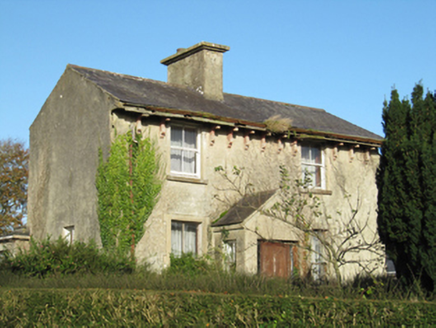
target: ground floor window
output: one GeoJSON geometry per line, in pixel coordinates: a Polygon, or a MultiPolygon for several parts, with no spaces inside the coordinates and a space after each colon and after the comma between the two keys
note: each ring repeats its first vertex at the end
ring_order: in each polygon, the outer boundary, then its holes
{"type": "Polygon", "coordinates": [[[188,253],[197,254],[197,232],[198,224],[196,223],[176,221],[171,221],[171,252],[175,255],[173,256],[179,257],[183,253],[188,253]]]}
{"type": "Polygon", "coordinates": [[[320,280],[325,274],[325,265],[326,267],[324,256],[324,247],[322,244],[321,240],[316,235],[312,235],[314,236],[311,236],[311,261],[312,259],[311,268],[311,272],[312,278],[316,281],[320,280]]]}
{"type": "Polygon", "coordinates": [[[224,268],[229,271],[234,270],[236,266],[236,240],[228,240],[223,243],[224,267],[224,268]]]}
{"type": "Polygon", "coordinates": [[[74,226],[68,226],[63,228],[63,237],[67,242],[67,243],[71,245],[73,242],[75,238],[75,231],[74,226]]]}

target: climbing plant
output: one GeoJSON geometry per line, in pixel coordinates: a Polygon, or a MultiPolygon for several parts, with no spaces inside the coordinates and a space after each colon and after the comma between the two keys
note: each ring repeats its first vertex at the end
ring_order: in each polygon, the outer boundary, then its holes
{"type": "Polygon", "coordinates": [[[101,151],[99,157],[99,166],[96,181],[96,185],[98,192],[98,214],[100,225],[100,230],[103,247],[123,251],[133,249],[144,233],[144,224],[151,213],[161,188],[161,181],[158,176],[160,159],[157,153],[155,144],[148,137],[142,138],[141,134],[136,134],[135,139],[130,132],[126,134],[117,136],[111,147],[108,159],[104,160],[101,151]]]}

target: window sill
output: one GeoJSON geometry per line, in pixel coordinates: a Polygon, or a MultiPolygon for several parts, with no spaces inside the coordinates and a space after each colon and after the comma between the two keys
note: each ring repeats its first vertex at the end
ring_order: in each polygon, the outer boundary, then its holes
{"type": "Polygon", "coordinates": [[[319,189],[309,189],[303,188],[305,189],[300,189],[300,192],[303,193],[309,193],[321,195],[332,195],[332,191],[331,190],[319,189]]]}
{"type": "Polygon", "coordinates": [[[167,178],[167,180],[172,181],[188,183],[199,184],[207,185],[208,184],[208,180],[198,179],[200,178],[189,177],[172,175],[168,175],[167,178]]]}

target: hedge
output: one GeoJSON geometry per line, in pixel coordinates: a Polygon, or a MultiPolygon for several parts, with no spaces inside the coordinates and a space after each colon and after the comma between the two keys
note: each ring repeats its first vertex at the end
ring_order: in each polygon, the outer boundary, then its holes
{"type": "Polygon", "coordinates": [[[360,326],[429,326],[436,325],[436,304],[432,302],[418,302],[386,300],[346,300],[329,297],[321,298],[311,298],[295,296],[253,296],[205,293],[201,292],[153,292],[141,290],[85,289],[12,289],[0,288],[0,326],[42,327],[49,326],[112,326],[117,327],[148,326],[201,326],[206,327],[225,326],[277,327],[333,326],[337,327],[360,326]]]}

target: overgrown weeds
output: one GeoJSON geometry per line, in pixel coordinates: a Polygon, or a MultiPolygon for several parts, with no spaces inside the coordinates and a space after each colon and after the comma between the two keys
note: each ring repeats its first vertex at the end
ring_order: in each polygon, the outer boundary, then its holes
{"type": "MultiPolygon", "coordinates": [[[[60,289],[81,288],[88,289],[92,288],[105,289],[163,291],[171,292],[182,291],[190,291],[220,294],[255,295],[284,296],[297,296],[319,298],[330,297],[340,299],[395,300],[423,299],[418,298],[402,288],[392,279],[380,278],[371,282],[354,282],[342,287],[327,284],[321,285],[306,281],[287,280],[275,278],[268,278],[257,275],[249,275],[212,270],[196,274],[188,273],[178,273],[168,270],[161,273],[152,272],[142,268],[137,268],[133,273],[86,273],[58,276],[51,275],[43,278],[19,275],[6,271],[0,272],[0,286],[10,288],[29,288],[60,289]]],[[[427,296],[426,301],[436,300],[434,296],[427,296]]]]}
{"type": "Polygon", "coordinates": [[[283,118],[279,115],[275,115],[271,117],[264,121],[264,123],[266,126],[267,130],[268,130],[274,133],[284,133],[288,131],[292,126],[292,120],[288,118],[283,118]]]}
{"type": "Polygon", "coordinates": [[[0,265],[0,286],[10,288],[88,288],[146,290],[153,291],[191,291],[221,294],[260,295],[280,296],[331,297],[341,299],[404,300],[435,300],[435,295],[424,295],[403,287],[394,278],[384,277],[360,277],[340,287],[336,284],[327,282],[321,284],[294,276],[289,279],[269,278],[259,275],[242,274],[225,270],[209,257],[196,257],[191,254],[185,254],[179,257],[171,256],[171,266],[159,273],[151,271],[145,266],[137,266],[127,253],[108,252],[98,248],[94,243],[87,244],[76,242],[71,245],[61,238],[52,243],[48,238],[41,242],[32,241],[28,252],[21,251],[15,257],[7,253],[0,265]]]}

